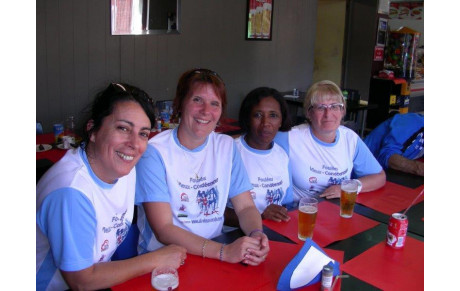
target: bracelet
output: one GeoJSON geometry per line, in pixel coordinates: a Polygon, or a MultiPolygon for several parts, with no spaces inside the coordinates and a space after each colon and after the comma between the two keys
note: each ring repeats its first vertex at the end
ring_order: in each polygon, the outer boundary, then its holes
{"type": "Polygon", "coordinates": [[[225,244],[226,243],[222,244],[221,248],[220,249],[219,257],[220,261],[223,261],[223,251],[225,244]]]}
{"type": "Polygon", "coordinates": [[[208,241],[208,239],[205,239],[204,243],[203,241],[202,252],[202,257],[205,258],[205,248],[208,241]]]}
{"type": "Polygon", "coordinates": [[[252,234],[256,232],[261,232],[262,233],[264,232],[260,229],[254,229],[254,230],[250,232],[249,236],[250,238],[252,234]]]}

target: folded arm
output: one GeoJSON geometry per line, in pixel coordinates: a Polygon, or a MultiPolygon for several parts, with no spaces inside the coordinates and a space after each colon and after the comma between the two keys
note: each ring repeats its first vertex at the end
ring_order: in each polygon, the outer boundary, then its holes
{"type": "Polygon", "coordinates": [[[384,186],[386,181],[386,175],[384,171],[382,169],[382,171],[376,174],[372,174],[360,177],[358,180],[362,183],[362,187],[361,192],[368,192],[379,189],[380,188],[384,186]]]}
{"type": "Polygon", "coordinates": [[[388,167],[396,170],[421,176],[424,176],[424,163],[416,160],[411,160],[404,157],[398,154],[394,154],[389,158],[388,163],[388,167]]]}
{"type": "MultiPolygon", "coordinates": [[[[172,214],[170,204],[165,202],[148,202],[143,204],[147,218],[151,227],[159,241],[164,244],[177,244],[186,248],[188,253],[209,258],[217,259],[221,259],[228,262],[235,263],[247,260],[248,264],[255,265],[259,264],[265,257],[268,252],[268,240],[264,234],[255,234],[251,237],[247,236],[238,239],[230,244],[223,246],[223,244],[209,240],[179,227],[173,224],[172,214]],[[263,243],[263,247],[259,246],[263,243]],[[256,256],[255,260],[252,256],[256,256]]],[[[236,213],[240,221],[243,231],[248,234],[255,229],[261,229],[262,225],[260,215],[254,205],[250,196],[249,192],[247,192],[249,201],[254,209],[247,208],[248,202],[242,203],[237,197],[242,195],[238,195],[231,200],[234,204],[236,213]]]]}
{"type": "MultiPolygon", "coordinates": [[[[385,184],[386,180],[386,175],[383,170],[376,174],[372,174],[360,177],[358,180],[362,183],[362,187],[360,192],[367,192],[379,189],[381,187],[385,184]]],[[[327,199],[340,198],[341,189],[341,185],[331,185],[319,196],[327,199]]]]}

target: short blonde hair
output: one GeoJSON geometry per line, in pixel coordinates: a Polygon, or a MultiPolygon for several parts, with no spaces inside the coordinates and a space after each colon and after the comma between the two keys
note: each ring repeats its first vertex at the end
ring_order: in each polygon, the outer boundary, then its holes
{"type": "Polygon", "coordinates": [[[346,103],[342,94],[342,90],[333,82],[329,80],[323,80],[315,83],[311,86],[307,92],[303,105],[304,111],[305,116],[307,116],[307,112],[311,106],[312,106],[326,100],[334,100],[338,103],[342,103],[344,106],[344,114],[346,111],[346,103]]]}

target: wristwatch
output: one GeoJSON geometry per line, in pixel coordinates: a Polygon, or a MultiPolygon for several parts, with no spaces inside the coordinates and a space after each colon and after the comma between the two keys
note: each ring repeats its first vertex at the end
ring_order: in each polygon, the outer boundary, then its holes
{"type": "Polygon", "coordinates": [[[360,180],[356,179],[354,179],[358,184],[358,188],[357,193],[359,194],[360,193],[362,188],[362,184],[360,180]]]}

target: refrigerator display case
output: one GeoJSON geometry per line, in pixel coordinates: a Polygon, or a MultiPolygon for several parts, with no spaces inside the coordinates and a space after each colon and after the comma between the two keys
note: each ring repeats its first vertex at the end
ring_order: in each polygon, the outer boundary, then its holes
{"type": "Polygon", "coordinates": [[[394,31],[390,31],[386,48],[384,65],[385,69],[394,71],[395,77],[409,79],[414,79],[416,70],[417,60],[417,47],[420,36],[421,33],[407,27],[402,27],[394,31]]]}

